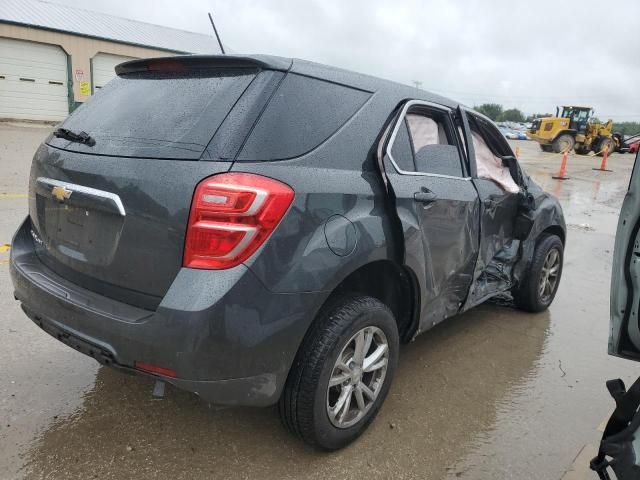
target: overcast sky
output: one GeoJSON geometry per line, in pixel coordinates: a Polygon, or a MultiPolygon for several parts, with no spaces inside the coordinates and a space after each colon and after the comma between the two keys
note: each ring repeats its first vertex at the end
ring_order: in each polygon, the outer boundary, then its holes
{"type": "Polygon", "coordinates": [[[55,2],[176,28],[212,34],[206,12],[212,11],[224,43],[239,53],[264,53],[308,59],[386,78],[408,84],[420,80],[424,89],[446,95],[469,105],[490,102],[502,103],[506,107],[517,107],[528,113],[554,111],[557,104],[583,104],[593,106],[600,118],[611,117],[616,121],[640,120],[640,1],[548,1],[522,2],[490,0],[461,2],[396,0],[392,1],[346,0],[49,0],[55,2]]]}

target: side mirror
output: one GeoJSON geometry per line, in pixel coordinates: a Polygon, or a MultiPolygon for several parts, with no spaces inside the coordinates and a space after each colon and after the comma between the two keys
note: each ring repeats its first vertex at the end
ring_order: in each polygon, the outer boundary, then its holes
{"type": "Polygon", "coordinates": [[[451,175],[455,172],[461,171],[461,161],[459,152],[457,147],[450,145],[433,144],[422,147],[415,155],[416,171],[426,173],[445,175],[451,175]]]}

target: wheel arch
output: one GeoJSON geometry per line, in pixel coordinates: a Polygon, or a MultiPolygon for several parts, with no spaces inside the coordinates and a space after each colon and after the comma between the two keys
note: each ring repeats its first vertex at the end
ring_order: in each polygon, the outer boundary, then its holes
{"type": "Polygon", "coordinates": [[[576,140],[577,132],[576,130],[570,129],[563,129],[565,130],[561,130],[553,137],[552,142],[553,142],[558,139],[561,135],[566,134],[570,135],[574,138],[574,142],[576,140]]]}
{"type": "Polygon", "coordinates": [[[558,224],[554,224],[548,226],[538,234],[536,241],[537,244],[544,234],[550,235],[554,235],[559,237],[564,247],[566,238],[566,233],[564,229],[558,224]]]}
{"type": "Polygon", "coordinates": [[[534,219],[534,223],[528,237],[522,241],[521,248],[521,257],[514,270],[513,275],[514,284],[518,284],[526,276],[536,248],[540,240],[546,234],[550,234],[557,235],[561,240],[563,247],[566,245],[566,225],[562,209],[558,200],[547,193],[541,192],[536,201],[538,207],[533,211],[534,219]]]}
{"type": "Polygon", "coordinates": [[[306,336],[312,329],[320,312],[338,302],[344,297],[356,294],[370,296],[379,300],[391,310],[396,320],[401,341],[406,342],[411,340],[418,328],[419,322],[420,302],[419,287],[417,277],[409,268],[389,259],[381,259],[372,261],[359,266],[344,277],[331,291],[325,300],[318,309],[307,330],[306,336]]]}

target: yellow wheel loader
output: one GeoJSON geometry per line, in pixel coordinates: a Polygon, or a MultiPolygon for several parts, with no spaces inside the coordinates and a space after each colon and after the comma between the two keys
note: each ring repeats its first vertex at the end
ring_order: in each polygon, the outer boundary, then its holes
{"type": "Polygon", "coordinates": [[[592,151],[599,155],[603,155],[606,146],[610,154],[619,149],[623,144],[621,135],[613,133],[613,121],[609,120],[605,123],[597,123],[592,121],[593,111],[592,107],[568,106],[562,106],[562,111],[557,108],[555,117],[540,118],[533,121],[531,128],[527,130],[528,138],[537,141],[543,151],[561,153],[575,149],[576,154],[587,154],[592,151]]]}

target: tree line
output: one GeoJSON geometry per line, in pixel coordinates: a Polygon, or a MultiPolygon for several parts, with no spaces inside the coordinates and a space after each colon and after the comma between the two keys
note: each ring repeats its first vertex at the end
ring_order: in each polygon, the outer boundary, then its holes
{"type": "MultiPolygon", "coordinates": [[[[551,117],[555,116],[555,113],[538,113],[529,115],[525,115],[523,112],[516,108],[504,109],[502,105],[494,103],[486,103],[474,107],[475,110],[483,114],[496,122],[515,122],[519,123],[530,122],[536,118],[551,117]]],[[[640,133],[640,122],[614,122],[614,131],[626,135],[631,135],[640,133]]],[[[598,118],[594,118],[594,121],[598,122],[598,118]]]]}

